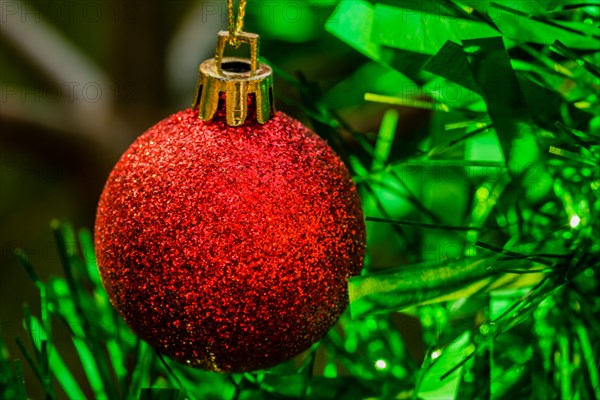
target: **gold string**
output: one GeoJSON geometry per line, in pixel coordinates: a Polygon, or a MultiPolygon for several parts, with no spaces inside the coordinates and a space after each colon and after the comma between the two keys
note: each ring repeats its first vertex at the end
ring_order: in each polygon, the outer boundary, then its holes
{"type": "Polygon", "coordinates": [[[237,33],[242,31],[244,21],[246,5],[247,0],[240,0],[239,3],[237,16],[237,20],[234,24],[235,17],[234,16],[234,0],[228,0],[228,14],[229,44],[235,48],[239,47],[240,43],[237,39],[237,33]]]}

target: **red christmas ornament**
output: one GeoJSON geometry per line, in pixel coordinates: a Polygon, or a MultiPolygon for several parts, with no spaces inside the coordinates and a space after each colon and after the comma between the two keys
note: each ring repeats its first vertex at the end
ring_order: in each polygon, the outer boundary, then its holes
{"type": "Polygon", "coordinates": [[[198,111],[190,109],[171,115],[140,136],[125,153],[110,174],[99,202],[95,230],[96,253],[103,282],[115,308],[134,331],[158,351],[188,365],[214,371],[240,372],[270,367],[298,355],[324,336],[347,305],[347,279],[360,272],[364,255],[365,229],[359,197],[347,169],[325,142],[299,122],[279,111],[264,124],[249,120],[240,126],[228,126],[225,104],[221,102],[215,118],[207,121],[198,118],[198,111]]]}

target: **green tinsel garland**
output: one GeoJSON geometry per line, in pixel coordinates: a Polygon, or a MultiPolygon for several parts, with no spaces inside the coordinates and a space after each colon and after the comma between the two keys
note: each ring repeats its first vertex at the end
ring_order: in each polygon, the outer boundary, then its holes
{"type": "MultiPolygon", "coordinates": [[[[71,399],[85,399],[83,385],[77,382],[53,343],[52,328],[57,322],[67,325],[93,395],[99,399],[201,399],[358,398],[435,399],[599,399],[600,306],[599,155],[600,146],[598,21],[600,6],[590,1],[554,1],[510,2],[466,1],[406,2],[395,5],[357,0],[340,1],[325,29],[363,54],[368,60],[355,74],[303,108],[320,135],[329,139],[353,169],[368,218],[368,258],[364,274],[349,282],[350,308],[333,330],[304,356],[268,371],[226,375],[189,369],[161,357],[131,334],[111,307],[99,278],[89,231],[74,232],[68,225],[53,224],[66,275],[43,283],[23,252],[16,252],[41,292],[41,319],[25,309],[24,324],[32,343],[16,342],[49,398],[57,398],[57,387],[71,399]],[[363,100],[390,105],[375,140],[351,130],[331,106],[333,98],[349,100],[336,106],[358,107],[363,100]],[[433,112],[427,134],[408,144],[397,136],[398,106],[424,108],[433,112]],[[407,322],[418,321],[427,350],[421,366],[414,361],[406,341],[407,322]],[[353,135],[360,147],[352,151],[339,145],[342,130],[353,135]]],[[[29,383],[23,381],[21,360],[13,360],[3,349],[0,360],[0,398],[26,400],[29,383]]],[[[304,82],[294,82],[302,94],[313,88],[304,82]]]]}

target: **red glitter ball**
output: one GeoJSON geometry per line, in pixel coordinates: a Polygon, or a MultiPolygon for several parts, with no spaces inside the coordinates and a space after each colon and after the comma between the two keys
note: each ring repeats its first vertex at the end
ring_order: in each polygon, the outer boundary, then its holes
{"type": "Polygon", "coordinates": [[[238,372],[267,368],[298,355],[324,336],[347,305],[347,279],[361,271],[365,245],[365,227],[359,197],[347,169],[325,142],[299,122],[279,111],[264,126],[251,121],[239,127],[229,127],[222,117],[207,122],[199,120],[196,112],[188,109],[170,116],[141,135],[124,154],[111,173],[99,201],[95,230],[96,253],[103,282],[113,305],[132,329],[158,351],[188,365],[214,371],[238,372]]]}

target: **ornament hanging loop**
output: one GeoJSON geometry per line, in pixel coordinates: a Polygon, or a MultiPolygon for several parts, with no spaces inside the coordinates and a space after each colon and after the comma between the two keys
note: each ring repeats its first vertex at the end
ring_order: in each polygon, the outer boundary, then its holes
{"type": "MultiPolygon", "coordinates": [[[[250,73],[255,74],[258,66],[259,36],[256,34],[244,32],[238,32],[235,38],[238,46],[232,45],[233,48],[238,47],[243,43],[247,43],[250,47],[250,73]]],[[[215,64],[217,67],[219,73],[223,75],[224,73],[222,66],[224,50],[228,41],[231,45],[231,33],[224,31],[220,31],[218,34],[218,42],[215,57],[215,64]]]]}
{"type": "Polygon", "coordinates": [[[238,32],[236,38],[239,43],[247,43],[250,47],[250,59],[237,57],[224,57],[224,50],[231,37],[229,31],[219,31],[215,57],[205,61],[200,65],[195,97],[191,107],[198,110],[198,116],[203,120],[209,120],[213,118],[219,106],[219,102],[223,93],[225,98],[226,123],[231,126],[238,126],[243,124],[246,120],[248,112],[248,100],[250,95],[254,96],[257,122],[263,124],[267,122],[274,110],[272,98],[273,83],[272,74],[272,69],[267,65],[258,61],[259,51],[259,36],[252,33],[238,32]]]}
{"type": "Polygon", "coordinates": [[[240,46],[241,42],[238,38],[238,34],[242,31],[244,21],[246,5],[246,0],[240,0],[238,10],[237,20],[234,24],[235,19],[234,14],[233,0],[228,0],[228,17],[229,39],[229,45],[236,49],[240,46]]]}

